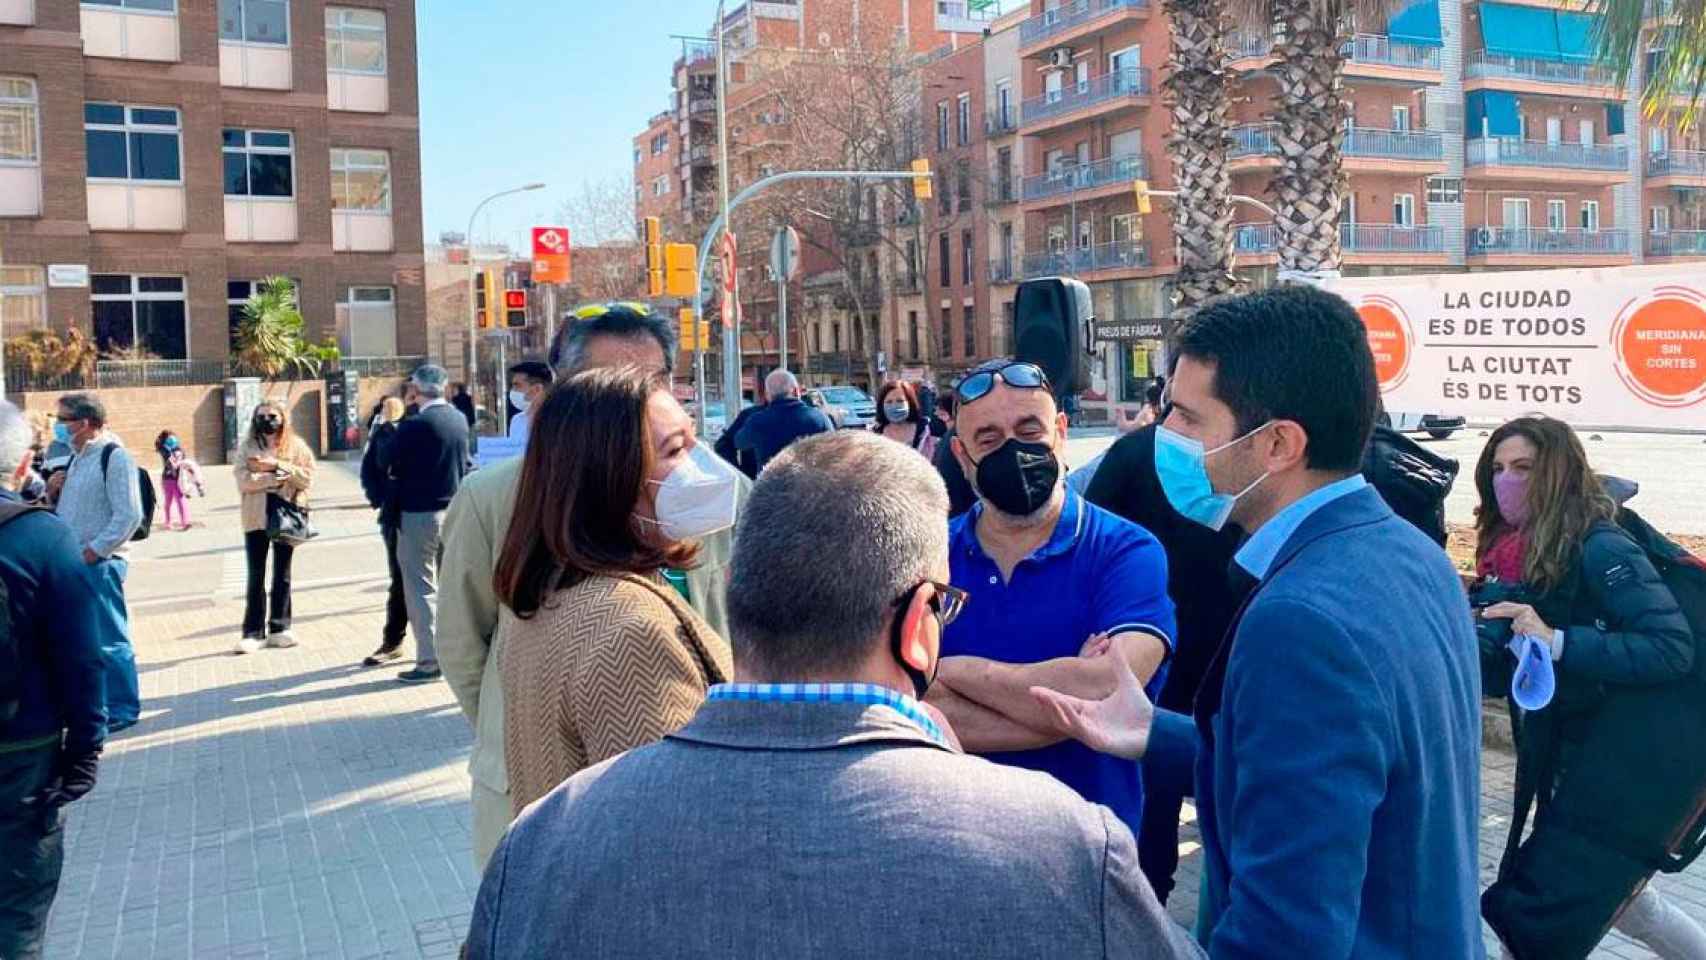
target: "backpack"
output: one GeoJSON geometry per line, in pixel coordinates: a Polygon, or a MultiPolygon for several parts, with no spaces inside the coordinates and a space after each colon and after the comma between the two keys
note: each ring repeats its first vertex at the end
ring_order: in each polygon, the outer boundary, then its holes
{"type": "MultiPolygon", "coordinates": [[[[13,635],[11,627],[11,609],[8,584],[0,578],[0,723],[9,722],[16,714],[21,698],[19,683],[22,673],[22,658],[17,639],[13,635]]],[[[18,517],[43,508],[16,501],[0,500],[0,529],[18,517]]]]}
{"type": "Polygon", "coordinates": [[[1459,462],[1430,451],[1412,439],[1388,427],[1377,425],[1364,456],[1362,474],[1396,514],[1416,527],[1441,546],[1446,545],[1445,503],[1459,471],[1459,462]]]}
{"type": "MultiPolygon", "coordinates": [[[[139,465],[137,469],[142,516],[141,521],[130,539],[134,541],[146,540],[150,535],[156,504],[156,494],[150,473],[139,465]]],[[[107,474],[107,469],[116,444],[108,444],[102,453],[101,463],[104,479],[107,474]]]]}
{"type": "Polygon", "coordinates": [[[1659,532],[1632,510],[1625,506],[1619,508],[1616,519],[1619,527],[1639,546],[1651,561],[1678,604],[1694,635],[1695,649],[1693,677],[1706,680],[1706,562],[1659,532]]]}

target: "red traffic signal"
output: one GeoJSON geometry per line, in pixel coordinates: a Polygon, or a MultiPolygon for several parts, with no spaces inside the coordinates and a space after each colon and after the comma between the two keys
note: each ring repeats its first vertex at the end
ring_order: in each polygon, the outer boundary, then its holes
{"type": "Polygon", "coordinates": [[[504,304],[506,310],[526,310],[526,290],[506,290],[504,304]]]}

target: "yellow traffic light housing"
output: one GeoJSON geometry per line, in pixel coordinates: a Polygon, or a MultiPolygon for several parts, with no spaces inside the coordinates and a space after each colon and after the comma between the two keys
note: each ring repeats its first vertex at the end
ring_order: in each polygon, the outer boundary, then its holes
{"type": "Polygon", "coordinates": [[[663,295],[665,262],[660,217],[648,216],[644,220],[646,266],[648,293],[649,297],[658,297],[663,295]]]}
{"type": "Polygon", "coordinates": [[[476,277],[475,301],[477,326],[481,329],[488,329],[494,326],[494,319],[498,306],[498,288],[496,270],[487,269],[479,272],[476,277]]]}
{"type": "Polygon", "coordinates": [[[709,350],[709,323],[701,321],[695,324],[693,309],[689,307],[682,307],[679,311],[679,342],[682,349],[690,349],[709,350]]]}
{"type": "Polygon", "coordinates": [[[1147,180],[1139,179],[1133,183],[1136,202],[1137,212],[1141,214],[1152,214],[1152,204],[1147,180]]]}
{"type": "Polygon", "coordinates": [[[671,243],[664,246],[664,291],[668,296],[685,298],[693,296],[697,289],[696,249],[691,243],[671,243]]]}
{"type": "Polygon", "coordinates": [[[916,159],[911,161],[910,168],[914,172],[913,183],[914,199],[920,201],[925,201],[933,198],[933,185],[932,174],[929,159],[916,159]]]}

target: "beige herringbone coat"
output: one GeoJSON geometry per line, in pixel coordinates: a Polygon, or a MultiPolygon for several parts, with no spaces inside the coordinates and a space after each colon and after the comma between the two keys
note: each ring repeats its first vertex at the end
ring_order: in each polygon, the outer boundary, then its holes
{"type": "Polygon", "coordinates": [[[504,753],[513,812],[518,813],[576,772],[632,748],[656,741],[684,726],[697,712],[710,685],[727,681],[733,673],[730,646],[666,582],[636,576],[595,577],[552,595],[533,617],[522,621],[506,606],[500,613],[500,664],[504,697],[504,753]]]}

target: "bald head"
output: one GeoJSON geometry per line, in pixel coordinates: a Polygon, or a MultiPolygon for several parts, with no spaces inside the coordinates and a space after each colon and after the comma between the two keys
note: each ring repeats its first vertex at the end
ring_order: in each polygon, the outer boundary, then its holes
{"type": "Polygon", "coordinates": [[[789,370],[778,368],[770,373],[765,380],[765,390],[767,398],[772,402],[783,397],[798,397],[800,390],[798,380],[789,370]]]}

